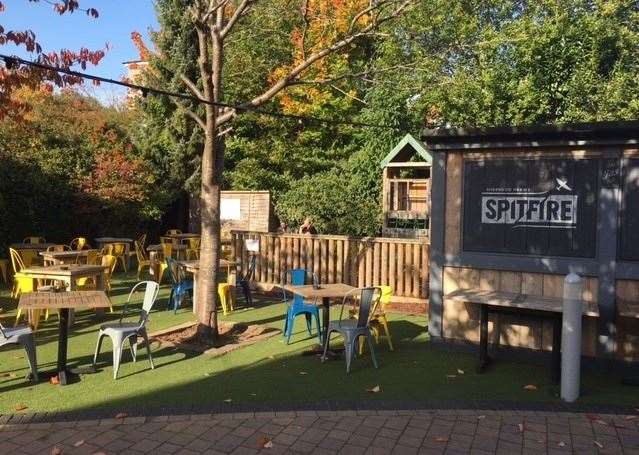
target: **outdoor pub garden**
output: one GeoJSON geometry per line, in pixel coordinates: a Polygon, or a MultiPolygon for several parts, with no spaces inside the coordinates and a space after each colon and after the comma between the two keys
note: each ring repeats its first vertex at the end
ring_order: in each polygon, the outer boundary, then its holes
{"type": "Polygon", "coordinates": [[[0,453],[257,453],[513,453],[554,451],[632,453],[639,451],[639,121],[636,63],[639,30],[636,5],[616,0],[519,3],[422,0],[326,2],[167,0],[96,9],[86,0],[0,4],[0,438],[0,453]]]}

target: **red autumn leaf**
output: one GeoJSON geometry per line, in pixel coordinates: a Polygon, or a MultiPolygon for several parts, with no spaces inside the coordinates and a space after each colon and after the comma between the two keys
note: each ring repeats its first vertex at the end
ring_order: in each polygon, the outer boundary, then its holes
{"type": "Polygon", "coordinates": [[[128,414],[124,412],[121,412],[115,415],[115,419],[123,419],[129,416],[128,415],[128,414]]]}

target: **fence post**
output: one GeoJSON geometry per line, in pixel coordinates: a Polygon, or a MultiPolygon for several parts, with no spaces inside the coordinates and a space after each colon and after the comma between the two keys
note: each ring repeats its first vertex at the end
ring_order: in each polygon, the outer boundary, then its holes
{"type": "Polygon", "coordinates": [[[571,273],[566,276],[564,283],[562,327],[561,358],[561,399],[567,402],[574,402],[579,397],[580,389],[580,366],[582,346],[582,327],[583,305],[582,297],[583,293],[583,281],[579,275],[571,273]]]}

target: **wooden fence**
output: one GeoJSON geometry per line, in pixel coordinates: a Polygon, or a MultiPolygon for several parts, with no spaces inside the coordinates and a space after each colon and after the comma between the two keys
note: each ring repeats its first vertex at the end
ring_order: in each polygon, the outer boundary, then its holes
{"type": "Polygon", "coordinates": [[[302,268],[315,272],[321,283],[343,282],[355,286],[388,285],[393,288],[396,302],[419,302],[428,298],[429,260],[429,240],[386,238],[357,238],[345,236],[262,233],[241,231],[232,231],[233,256],[241,263],[242,273],[246,272],[249,262],[249,255],[246,250],[245,239],[259,239],[259,251],[256,262],[255,281],[263,285],[273,285],[281,283],[283,274],[289,269],[302,268]]]}

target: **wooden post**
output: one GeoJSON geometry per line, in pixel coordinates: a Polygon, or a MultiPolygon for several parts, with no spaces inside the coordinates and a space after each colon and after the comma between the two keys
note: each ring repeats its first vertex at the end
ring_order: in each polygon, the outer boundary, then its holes
{"type": "Polygon", "coordinates": [[[336,273],[335,282],[344,282],[343,268],[344,260],[344,240],[336,240],[336,273]]]}
{"type": "Polygon", "coordinates": [[[313,269],[314,274],[320,279],[321,270],[320,263],[321,250],[320,245],[320,241],[318,238],[314,238],[313,241],[312,259],[313,269]]]}
{"type": "Polygon", "coordinates": [[[335,281],[335,240],[331,238],[328,241],[328,248],[327,252],[328,264],[328,268],[327,270],[328,276],[327,283],[334,283],[335,281]]]}
{"type": "Polygon", "coordinates": [[[380,269],[382,265],[382,261],[380,259],[380,252],[381,246],[379,242],[375,241],[373,248],[373,256],[372,260],[373,264],[372,263],[373,272],[372,281],[371,285],[376,286],[380,286],[380,269]]]}
{"type": "Polygon", "coordinates": [[[421,282],[420,275],[421,277],[420,262],[420,251],[421,249],[418,243],[412,244],[413,254],[413,262],[412,260],[413,267],[411,271],[412,275],[412,296],[416,298],[420,297],[421,282]]]}
{"type": "Polygon", "coordinates": [[[391,241],[388,245],[389,251],[389,268],[388,285],[393,289],[393,293],[397,295],[397,277],[396,273],[397,269],[397,260],[396,249],[397,251],[396,242],[391,241]]]}
{"type": "Polygon", "coordinates": [[[388,252],[389,242],[385,240],[381,245],[381,257],[379,262],[379,266],[381,269],[380,280],[382,281],[378,284],[384,285],[388,285],[388,252]]]}
{"type": "Polygon", "coordinates": [[[397,250],[396,277],[396,295],[400,296],[404,296],[404,270],[405,266],[404,259],[404,246],[401,242],[396,244],[397,250]]]}

